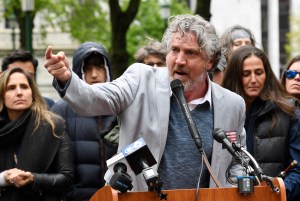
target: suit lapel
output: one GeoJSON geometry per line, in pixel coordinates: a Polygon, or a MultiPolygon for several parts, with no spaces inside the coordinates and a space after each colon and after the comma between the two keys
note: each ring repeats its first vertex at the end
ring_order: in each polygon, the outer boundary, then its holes
{"type": "Polygon", "coordinates": [[[168,129],[169,122],[170,104],[170,94],[171,96],[170,87],[170,81],[168,75],[168,71],[166,67],[164,72],[161,68],[157,73],[157,81],[156,94],[155,94],[157,102],[158,110],[159,114],[158,115],[158,121],[161,128],[160,131],[161,131],[160,136],[160,153],[158,153],[159,157],[158,158],[158,164],[160,161],[166,144],[168,129]],[[160,101],[163,100],[165,101],[160,101]]]}
{"type": "MultiPolygon", "coordinates": [[[[214,128],[222,128],[226,119],[227,118],[223,115],[219,115],[222,114],[226,114],[224,111],[225,104],[224,101],[224,95],[221,90],[219,90],[218,86],[214,83],[212,83],[212,98],[214,113],[214,128]]],[[[219,177],[219,173],[221,162],[220,163],[221,157],[220,159],[221,154],[219,154],[222,150],[222,144],[214,140],[213,145],[213,151],[212,155],[211,164],[212,170],[217,178],[219,177]],[[218,154],[213,154],[216,153],[218,154]]],[[[209,182],[212,183],[214,182],[209,182]]]]}

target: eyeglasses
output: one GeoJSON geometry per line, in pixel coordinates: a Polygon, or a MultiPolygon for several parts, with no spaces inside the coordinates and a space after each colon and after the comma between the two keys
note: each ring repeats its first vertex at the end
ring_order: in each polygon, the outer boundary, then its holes
{"type": "Polygon", "coordinates": [[[300,72],[298,72],[294,70],[286,70],[285,73],[286,78],[291,79],[295,78],[298,73],[300,77],[300,72]]]}

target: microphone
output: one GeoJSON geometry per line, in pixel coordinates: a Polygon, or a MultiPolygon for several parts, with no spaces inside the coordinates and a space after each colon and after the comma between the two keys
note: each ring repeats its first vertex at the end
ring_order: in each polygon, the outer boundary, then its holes
{"type": "Polygon", "coordinates": [[[113,169],[115,173],[112,177],[109,183],[109,185],[115,189],[120,191],[122,193],[127,192],[125,191],[130,190],[133,188],[132,183],[132,178],[127,173],[127,167],[124,163],[120,162],[119,162],[114,165],[113,169]]]}
{"type": "MultiPolygon", "coordinates": [[[[143,173],[143,176],[149,188],[151,188],[155,187],[158,182],[158,173],[152,168],[150,167],[157,163],[151,152],[145,142],[143,138],[141,138],[129,145],[123,148],[122,149],[120,153],[111,158],[112,159],[107,160],[107,165],[109,170],[114,169],[115,171],[115,166],[119,163],[120,163],[124,164],[122,166],[128,168],[126,167],[130,167],[135,174],[136,175],[143,173]]],[[[124,168],[123,168],[123,174],[124,172],[124,168]]]]}
{"type": "Polygon", "coordinates": [[[272,192],[276,192],[279,193],[280,191],[280,189],[273,184],[272,178],[268,176],[263,174],[263,172],[261,168],[257,162],[254,158],[242,145],[234,143],[232,143],[233,148],[238,151],[240,151],[247,155],[251,162],[252,162],[253,166],[248,165],[250,164],[247,165],[253,168],[253,169],[250,173],[250,175],[253,175],[257,177],[259,181],[264,181],[266,182],[268,186],[270,186],[272,192]]]}
{"type": "Polygon", "coordinates": [[[194,123],[189,109],[186,102],[183,91],[183,86],[180,80],[178,79],[176,79],[170,82],[171,89],[177,100],[183,112],[188,125],[188,127],[193,139],[194,139],[196,145],[200,152],[202,153],[204,152],[200,135],[194,123]]]}
{"type": "Polygon", "coordinates": [[[156,161],[148,147],[145,142],[143,138],[140,138],[140,139],[129,145],[123,149],[122,148],[122,152],[128,163],[133,171],[136,175],[142,173],[145,180],[150,189],[151,188],[155,186],[157,181],[158,181],[158,173],[152,168],[150,167],[156,164],[156,161]]]}
{"type": "Polygon", "coordinates": [[[251,154],[241,145],[237,143],[232,143],[227,139],[226,132],[219,128],[217,128],[213,130],[213,136],[216,141],[223,144],[230,153],[241,161],[243,166],[248,170],[250,170],[250,175],[252,175],[256,176],[259,180],[260,181],[266,181],[266,183],[270,186],[272,191],[275,192],[279,192],[279,188],[275,186],[274,185],[272,181],[271,177],[264,175],[262,170],[257,162],[251,154]],[[240,152],[244,153],[250,160],[251,161],[253,165],[251,167],[240,152]]]}
{"type": "MultiPolygon", "coordinates": [[[[254,158],[244,147],[236,143],[233,143],[229,142],[228,137],[227,139],[226,133],[225,131],[219,128],[217,128],[213,130],[213,136],[216,141],[223,144],[226,148],[234,157],[239,159],[244,162],[246,161],[239,152],[242,152],[247,155],[251,162],[252,162],[253,166],[254,173],[259,176],[260,181],[262,176],[263,175],[262,170],[255,159],[254,158]]],[[[250,165],[247,163],[243,165],[250,165]]]]}
{"type": "Polygon", "coordinates": [[[232,155],[236,158],[240,158],[240,154],[239,156],[234,149],[233,150],[232,144],[228,139],[226,135],[226,132],[223,130],[219,128],[216,128],[214,129],[212,134],[214,139],[218,142],[224,145],[225,147],[231,154],[232,155]]]}

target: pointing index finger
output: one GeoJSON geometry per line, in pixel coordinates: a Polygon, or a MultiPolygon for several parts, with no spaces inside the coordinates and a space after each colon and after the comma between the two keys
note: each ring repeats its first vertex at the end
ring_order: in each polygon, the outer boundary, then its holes
{"type": "Polygon", "coordinates": [[[45,59],[50,59],[52,56],[52,46],[48,46],[45,53],[45,59]]]}

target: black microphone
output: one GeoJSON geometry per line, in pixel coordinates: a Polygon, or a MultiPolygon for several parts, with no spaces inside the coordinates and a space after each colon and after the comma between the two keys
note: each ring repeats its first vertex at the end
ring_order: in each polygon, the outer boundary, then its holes
{"type": "Polygon", "coordinates": [[[151,166],[155,165],[156,161],[148,147],[143,138],[140,138],[140,139],[122,149],[122,152],[128,163],[136,175],[142,173],[145,180],[149,188],[151,188],[155,186],[158,181],[158,174],[151,166]]]}
{"type": "Polygon", "coordinates": [[[141,138],[131,144],[123,148],[121,151],[131,168],[134,172],[137,175],[141,173],[144,169],[152,166],[156,164],[156,161],[143,138],[141,138]]]}
{"type": "Polygon", "coordinates": [[[218,142],[224,145],[225,147],[231,154],[232,155],[236,158],[239,158],[240,157],[236,152],[232,146],[232,144],[228,139],[226,135],[226,132],[223,130],[219,128],[216,128],[214,129],[212,134],[214,139],[218,142]]]}
{"type": "Polygon", "coordinates": [[[249,158],[253,165],[252,167],[254,171],[254,172],[250,174],[254,174],[258,176],[261,181],[263,175],[262,170],[255,159],[254,158],[244,147],[236,143],[230,143],[228,139],[225,131],[219,128],[217,128],[213,130],[213,136],[216,141],[223,144],[226,148],[234,157],[240,159],[244,163],[246,164],[243,164],[247,166],[249,165],[243,157],[239,152],[242,152],[249,158]]]}
{"type": "Polygon", "coordinates": [[[189,109],[187,105],[186,100],[184,96],[184,89],[182,84],[180,80],[178,79],[174,79],[176,80],[171,81],[170,86],[171,84],[171,89],[177,100],[183,112],[188,125],[188,127],[193,139],[194,139],[196,145],[200,152],[202,153],[204,152],[200,135],[194,123],[189,109]]]}
{"type": "Polygon", "coordinates": [[[115,189],[123,193],[133,188],[132,183],[132,178],[127,173],[127,167],[124,163],[120,162],[119,162],[114,165],[113,169],[115,173],[112,177],[110,181],[109,180],[109,185],[115,189]]]}
{"type": "Polygon", "coordinates": [[[123,148],[122,149],[120,153],[111,158],[112,159],[107,160],[107,166],[111,172],[113,168],[115,173],[116,172],[114,166],[119,163],[123,163],[126,167],[130,167],[136,175],[142,173],[145,180],[150,190],[151,189],[155,188],[159,183],[159,179],[158,174],[151,166],[155,165],[157,163],[151,152],[148,147],[143,138],[141,138],[136,141],[123,148]]]}

